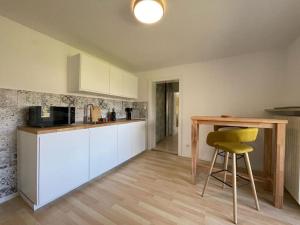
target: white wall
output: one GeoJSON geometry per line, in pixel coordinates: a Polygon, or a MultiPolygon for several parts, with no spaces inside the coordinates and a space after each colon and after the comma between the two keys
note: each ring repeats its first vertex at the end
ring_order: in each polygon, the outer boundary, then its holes
{"type": "MultiPolygon", "coordinates": [[[[192,115],[215,115],[254,116],[265,116],[264,109],[277,106],[278,100],[278,91],[280,89],[285,68],[285,55],[283,50],[279,50],[245,55],[206,62],[184,65],[146,72],[138,74],[140,78],[140,85],[147,88],[140,88],[140,100],[144,100],[149,99],[150,105],[153,101],[153,89],[151,83],[156,80],[173,79],[180,79],[180,88],[182,104],[181,107],[181,120],[182,124],[181,155],[189,157],[191,153],[190,138],[190,128],[191,124],[190,119],[192,115]]],[[[205,143],[206,134],[210,128],[201,130],[200,158],[206,160],[210,160],[211,151],[205,143]]],[[[261,137],[258,141],[258,148],[253,155],[253,164],[256,169],[260,169],[262,165],[262,155],[263,151],[261,137]]],[[[149,121],[150,125],[150,129],[153,129],[155,121],[150,109],[149,121]]],[[[150,142],[154,141],[150,134],[150,142]]]]}
{"type": "Polygon", "coordinates": [[[284,93],[282,93],[282,105],[296,106],[300,106],[300,37],[292,43],[287,50],[287,71],[285,75],[285,80],[284,93]]]}
{"type": "Polygon", "coordinates": [[[71,94],[68,92],[67,79],[67,61],[68,57],[82,52],[81,50],[77,49],[31,29],[0,16],[0,29],[1,33],[0,38],[0,88],[17,89],[33,91],[63,94],[71,94]]]}

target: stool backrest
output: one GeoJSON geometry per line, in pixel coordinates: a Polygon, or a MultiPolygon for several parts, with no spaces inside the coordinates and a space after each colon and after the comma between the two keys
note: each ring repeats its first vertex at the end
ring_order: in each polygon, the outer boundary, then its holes
{"type": "Polygon", "coordinates": [[[210,132],[207,137],[207,144],[211,146],[214,146],[214,143],[219,142],[252,142],[256,140],[258,133],[258,128],[248,128],[244,129],[236,128],[238,129],[224,130],[220,131],[210,132]]]}

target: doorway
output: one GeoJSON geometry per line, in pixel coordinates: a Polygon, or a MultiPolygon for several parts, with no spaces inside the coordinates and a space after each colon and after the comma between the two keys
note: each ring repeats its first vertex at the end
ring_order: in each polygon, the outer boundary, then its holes
{"type": "Polygon", "coordinates": [[[156,150],[178,155],[178,137],[179,115],[179,81],[174,81],[172,82],[162,82],[156,83],[156,128],[155,127],[156,133],[156,145],[154,149],[156,150]]]}

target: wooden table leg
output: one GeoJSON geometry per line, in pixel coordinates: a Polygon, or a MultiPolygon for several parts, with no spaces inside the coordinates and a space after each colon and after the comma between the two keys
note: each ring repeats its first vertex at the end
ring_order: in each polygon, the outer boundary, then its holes
{"type": "Polygon", "coordinates": [[[265,186],[265,190],[270,191],[272,191],[272,187],[270,179],[272,179],[272,161],[273,143],[273,136],[272,129],[264,129],[264,176],[267,182],[266,182],[265,186]]]}
{"type": "Polygon", "coordinates": [[[275,139],[276,137],[275,156],[275,161],[274,172],[273,177],[274,175],[273,182],[273,202],[275,207],[278,208],[283,208],[284,190],[284,171],[285,151],[285,142],[286,128],[286,124],[277,124],[276,127],[276,132],[275,139]]]}
{"type": "Polygon", "coordinates": [[[199,155],[198,151],[199,133],[199,125],[195,122],[193,122],[192,125],[191,135],[192,149],[192,183],[195,184],[196,184],[197,168],[198,155],[199,155]]]}

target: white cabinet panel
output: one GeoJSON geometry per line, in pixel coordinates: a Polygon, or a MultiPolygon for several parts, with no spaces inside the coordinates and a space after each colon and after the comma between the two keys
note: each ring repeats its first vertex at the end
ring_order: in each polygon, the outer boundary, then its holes
{"type": "Polygon", "coordinates": [[[140,153],[145,150],[145,122],[141,121],[142,122],[138,122],[131,124],[133,125],[132,134],[133,135],[132,140],[133,148],[132,146],[133,152],[133,154],[136,155],[140,153]]]}
{"type": "Polygon", "coordinates": [[[89,129],[90,135],[90,180],[100,175],[116,166],[118,161],[117,148],[117,126],[108,126],[106,127],[102,127],[89,129]]]}
{"type": "Polygon", "coordinates": [[[118,162],[119,164],[124,162],[129,159],[133,156],[132,143],[132,124],[125,124],[123,125],[119,125],[118,128],[118,139],[117,143],[118,155],[118,162]]]}
{"type": "Polygon", "coordinates": [[[127,72],[124,73],[123,82],[123,92],[125,97],[132,98],[137,98],[138,92],[138,78],[135,76],[127,72]]]}
{"type": "Polygon", "coordinates": [[[124,125],[119,125],[118,128],[118,162],[121,163],[140,153],[145,150],[145,123],[146,122],[142,121],[140,122],[136,122],[124,125]]]}
{"type": "Polygon", "coordinates": [[[94,92],[97,93],[105,94],[109,94],[109,64],[97,58],[88,55],[82,54],[80,54],[80,64],[79,87],[80,91],[94,92]]]}
{"type": "Polygon", "coordinates": [[[39,163],[39,204],[42,205],[51,201],[81,185],[88,181],[89,177],[89,134],[88,130],[80,130],[76,131],[62,132],[40,135],[39,142],[40,142],[39,163]]]}
{"type": "Polygon", "coordinates": [[[123,77],[124,71],[119,68],[112,66],[111,65],[110,72],[110,90],[109,90],[111,95],[120,96],[124,96],[123,89],[123,77]]]}
{"type": "Polygon", "coordinates": [[[22,131],[18,131],[18,164],[17,162],[18,170],[18,189],[28,198],[34,203],[37,204],[38,200],[37,193],[37,161],[38,157],[37,152],[38,143],[36,135],[26,132],[22,131]]]}
{"type": "Polygon", "coordinates": [[[85,54],[81,53],[73,56],[70,58],[68,68],[68,90],[72,92],[89,92],[97,94],[101,94],[117,96],[129,98],[137,98],[138,92],[138,78],[130,73],[106,62],[98,58],[85,54]]]}
{"type": "Polygon", "coordinates": [[[18,186],[22,197],[25,196],[26,202],[29,198],[34,210],[58,198],[81,185],[113,168],[145,150],[145,121],[122,124],[119,124],[101,127],[36,135],[23,131],[18,131],[18,153],[19,157],[18,166],[19,171],[18,176],[18,186]]]}

